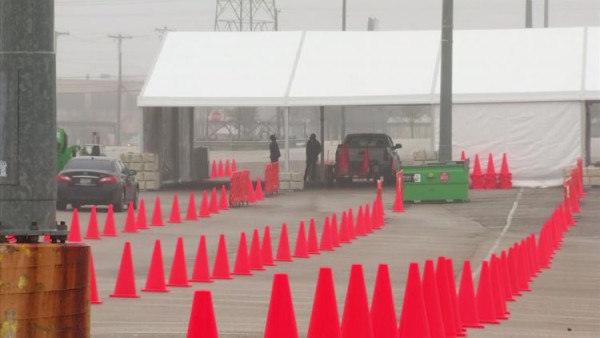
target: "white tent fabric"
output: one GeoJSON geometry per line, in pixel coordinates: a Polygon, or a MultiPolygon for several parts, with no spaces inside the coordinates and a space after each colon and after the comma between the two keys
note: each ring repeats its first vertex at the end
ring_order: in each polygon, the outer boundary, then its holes
{"type": "MultiPolygon", "coordinates": [[[[384,31],[379,32],[256,32],[236,33],[214,32],[172,32],[168,34],[138,100],[138,106],[295,106],[318,105],[365,105],[439,103],[440,31],[384,31]]],[[[518,102],[600,99],[600,55],[599,28],[567,28],[455,31],[454,36],[454,101],[467,103],[480,102],[518,102]]]]}
{"type": "MultiPolygon", "coordinates": [[[[480,158],[481,168],[484,174],[487,169],[488,154],[492,153],[496,173],[500,173],[502,154],[507,153],[508,163],[513,175],[513,185],[524,187],[543,187],[562,185],[562,169],[574,164],[577,158],[581,156],[581,120],[582,102],[538,102],[533,103],[458,104],[453,106],[453,155],[457,160],[463,150],[470,159],[472,169],[476,153],[480,158]]],[[[439,129],[439,106],[436,106],[436,137],[439,129]]]]}

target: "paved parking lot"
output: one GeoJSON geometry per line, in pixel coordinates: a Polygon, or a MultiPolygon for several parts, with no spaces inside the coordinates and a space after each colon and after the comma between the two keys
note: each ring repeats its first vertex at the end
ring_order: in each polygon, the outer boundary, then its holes
{"type": "MultiPolygon", "coordinates": [[[[392,214],[393,190],[384,191],[387,224],[384,229],[331,252],[324,252],[309,259],[296,259],[247,276],[206,284],[196,283],[190,288],[172,288],[165,294],[140,292],[140,299],[117,299],[108,297],[114,288],[124,241],[131,241],[138,291],[144,286],[154,241],[161,238],[167,277],[178,237],[184,238],[188,271],[190,275],[200,234],[206,235],[210,264],[212,268],[219,234],[226,234],[230,266],[233,267],[240,232],[245,231],[249,237],[253,229],[270,225],[274,249],[277,245],[282,221],[287,223],[292,251],[300,221],[315,217],[320,234],[324,217],[372,201],[376,191],[370,185],[330,190],[315,190],[282,194],[257,204],[224,212],[209,219],[157,227],[134,234],[119,233],[119,237],[88,242],[92,247],[95,262],[99,292],[104,304],[92,306],[92,337],[184,337],[187,329],[193,291],[199,289],[211,289],[220,335],[226,337],[262,337],[266,318],[273,273],[284,272],[289,274],[300,336],[306,336],[319,267],[333,267],[338,306],[341,318],[351,263],[363,264],[368,292],[371,298],[378,262],[389,263],[397,313],[399,314],[409,264],[443,256],[453,257],[456,277],[460,277],[463,260],[470,259],[476,267],[496,246],[498,252],[530,233],[538,231],[562,197],[562,189],[516,189],[505,191],[471,191],[471,203],[451,204],[407,205],[405,214],[392,214]],[[513,208],[513,215],[506,230],[508,216],[513,208]]],[[[497,326],[468,332],[474,337],[600,337],[600,221],[600,189],[591,189],[588,193],[576,226],[569,231],[562,250],[556,255],[552,269],[544,271],[532,284],[533,290],[509,305],[511,318],[497,326]]],[[[167,217],[173,191],[161,191],[163,216],[167,217]]],[[[186,212],[188,191],[178,190],[182,214],[186,212]]],[[[144,193],[149,218],[156,193],[144,193]]],[[[89,209],[81,212],[82,233],[85,234],[89,209]]],[[[117,228],[121,230],[125,221],[125,213],[116,215],[117,228]]],[[[57,214],[59,219],[70,220],[68,211],[57,214]]],[[[105,211],[99,211],[99,225],[104,225],[105,211]]]]}

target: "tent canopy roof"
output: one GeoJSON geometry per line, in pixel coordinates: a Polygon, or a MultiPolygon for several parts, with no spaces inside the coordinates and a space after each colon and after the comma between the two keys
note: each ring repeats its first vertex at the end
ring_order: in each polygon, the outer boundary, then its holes
{"type": "MultiPolygon", "coordinates": [[[[302,106],[335,105],[426,104],[439,102],[440,46],[440,31],[300,32],[172,32],[168,33],[138,100],[138,106],[302,106]]],[[[600,27],[575,27],[569,28],[454,31],[453,48],[453,81],[454,101],[459,103],[584,100],[600,100],[600,27]]]]}

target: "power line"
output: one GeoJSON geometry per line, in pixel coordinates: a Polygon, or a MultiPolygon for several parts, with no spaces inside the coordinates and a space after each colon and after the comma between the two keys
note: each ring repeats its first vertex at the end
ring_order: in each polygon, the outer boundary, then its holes
{"type": "Polygon", "coordinates": [[[132,39],[132,36],[125,36],[120,33],[116,35],[109,35],[108,37],[113,39],[117,41],[118,47],[118,75],[117,98],[117,112],[116,131],[116,135],[115,140],[117,145],[121,145],[121,111],[122,101],[121,97],[122,93],[122,41],[125,39],[132,39]]]}

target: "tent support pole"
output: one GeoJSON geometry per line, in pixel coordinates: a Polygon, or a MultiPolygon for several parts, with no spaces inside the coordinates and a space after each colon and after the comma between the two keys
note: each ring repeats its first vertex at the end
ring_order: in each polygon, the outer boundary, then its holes
{"type": "Polygon", "coordinates": [[[285,149],[285,163],[284,167],[286,172],[290,171],[290,159],[289,138],[289,107],[285,107],[284,118],[284,129],[285,137],[284,141],[285,149]]]}
{"type": "Polygon", "coordinates": [[[439,161],[452,161],[452,54],[453,32],[453,0],[443,0],[442,36],[441,65],[441,73],[440,82],[441,86],[440,93],[440,124],[439,147],[439,161]]]}

